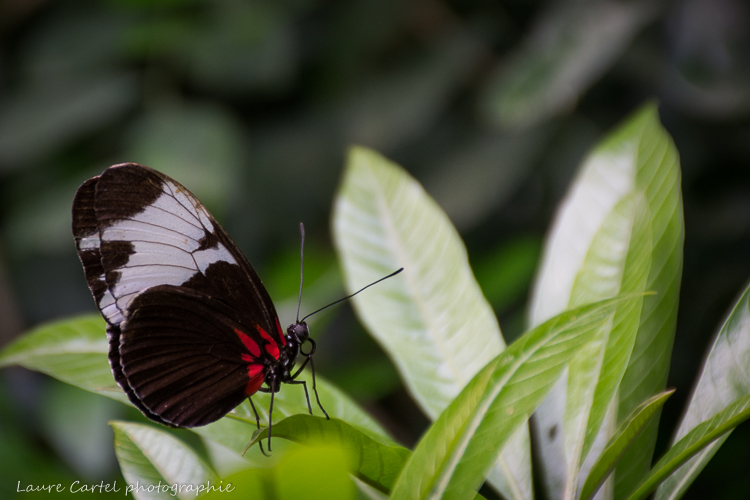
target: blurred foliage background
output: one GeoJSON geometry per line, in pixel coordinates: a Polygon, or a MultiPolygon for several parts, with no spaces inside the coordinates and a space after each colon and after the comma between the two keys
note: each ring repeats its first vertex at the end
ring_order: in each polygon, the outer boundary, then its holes
{"type": "MultiPolygon", "coordinates": [[[[70,204],[79,184],[115,162],[138,162],[162,170],[190,188],[214,213],[252,262],[279,306],[282,323],[290,323],[298,280],[299,220],[307,225],[305,312],[344,294],[329,235],[329,212],[348,144],[369,145],[406,167],[448,213],[464,237],[475,272],[510,342],[524,330],[524,307],[544,234],[583,156],[601,135],[647,99],[659,100],[662,120],[681,153],[686,223],[685,265],[677,334],[669,385],[678,389],[664,410],[658,454],[664,449],[689,394],[712,335],[750,274],[750,5],[744,0],[409,0],[104,0],[5,0],[0,3],[0,347],[39,322],[95,310],[70,235],[70,204]]],[[[38,374],[17,369],[0,372],[0,480],[2,488],[79,479],[95,483],[118,478],[107,419],[140,417],[124,405],[71,388],[38,374]]],[[[317,371],[344,388],[407,445],[412,445],[428,423],[401,386],[396,371],[344,304],[315,324],[317,371]]],[[[735,432],[691,489],[687,498],[746,498],[750,433],[746,425],[735,432]]]]}

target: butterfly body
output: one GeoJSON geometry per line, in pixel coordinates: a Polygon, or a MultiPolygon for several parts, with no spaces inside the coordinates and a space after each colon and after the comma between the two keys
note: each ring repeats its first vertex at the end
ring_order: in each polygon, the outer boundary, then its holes
{"type": "Polygon", "coordinates": [[[107,324],[110,364],[115,379],[133,404],[152,420],[172,427],[195,427],[214,422],[259,390],[273,394],[285,383],[302,384],[307,389],[304,382],[295,380],[310,360],[315,348],[305,321],[294,323],[283,333],[273,303],[257,274],[233,241],[194,195],[172,178],[144,166],[130,163],[113,166],[81,185],[73,202],[73,232],[89,288],[107,324]],[[294,372],[300,354],[306,359],[294,372]],[[312,345],[308,353],[301,348],[307,341],[312,345]]]}

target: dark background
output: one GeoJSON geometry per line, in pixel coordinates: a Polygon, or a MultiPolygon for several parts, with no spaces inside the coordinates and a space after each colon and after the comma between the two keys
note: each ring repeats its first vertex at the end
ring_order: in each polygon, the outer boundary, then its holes
{"type": "MultiPolygon", "coordinates": [[[[349,144],[370,146],[404,166],[445,209],[464,237],[476,276],[496,310],[508,342],[523,331],[524,307],[544,234],[585,152],[609,130],[647,100],[659,101],[662,122],[676,142],[682,162],[686,236],[680,308],[669,385],[678,389],[664,409],[657,455],[662,453],[681,413],[713,334],[750,275],[750,6],[745,0],[628,1],[344,0],[128,0],[88,1],[6,0],[0,3],[0,346],[41,322],[94,310],[70,234],[70,204],[78,184],[112,164],[129,161],[147,164],[177,178],[206,203],[254,264],[275,300],[291,299],[298,288],[298,221],[305,221],[308,235],[304,311],[344,293],[328,232],[330,208],[349,144]]],[[[21,369],[0,371],[0,482],[7,483],[81,479],[92,481],[119,477],[106,420],[133,416],[126,407],[21,369]]],[[[401,386],[394,369],[345,304],[316,328],[318,370],[371,410],[404,443],[412,446],[427,423],[401,386]]],[[[741,425],[684,498],[747,498],[750,432],[741,425]]]]}

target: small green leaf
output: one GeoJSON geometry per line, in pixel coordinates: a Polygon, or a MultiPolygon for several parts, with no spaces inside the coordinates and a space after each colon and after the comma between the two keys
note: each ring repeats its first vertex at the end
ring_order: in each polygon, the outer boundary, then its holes
{"type": "Polygon", "coordinates": [[[670,390],[650,398],[636,408],[633,412],[620,426],[615,432],[607,445],[590,471],[579,496],[580,500],[588,500],[593,497],[616,465],[618,461],[651,419],[656,415],[657,410],[661,408],[668,398],[673,394],[674,390],[670,390]]]}
{"type": "MultiPolygon", "coordinates": [[[[376,421],[348,396],[318,374],[316,374],[317,388],[321,403],[331,417],[337,418],[357,427],[374,439],[389,444],[395,444],[386,431],[376,421]]],[[[309,414],[304,389],[298,385],[286,385],[284,389],[274,395],[274,406],[273,410],[274,422],[278,422],[284,418],[299,414],[309,414]]],[[[270,406],[270,394],[258,392],[252,396],[255,407],[259,414],[261,425],[267,425],[268,419],[268,410],[270,406]]],[[[235,420],[240,420],[251,425],[255,430],[256,426],[255,416],[249,402],[245,401],[229,414],[235,420]]],[[[313,413],[317,415],[322,415],[316,404],[312,390],[312,377],[309,370],[304,370],[296,380],[306,382],[311,398],[313,413]]],[[[238,448],[242,450],[244,444],[238,448]]]]}
{"type": "Polygon", "coordinates": [[[115,452],[122,472],[127,482],[125,494],[130,493],[137,499],[169,498],[194,499],[199,491],[204,491],[212,483],[217,485],[218,479],[213,471],[189,447],[169,433],[152,426],[119,421],[110,422],[115,434],[115,452]]]}
{"type": "MultiPolygon", "coordinates": [[[[385,493],[389,492],[411,453],[408,449],[398,446],[389,446],[373,439],[365,433],[341,420],[333,418],[329,421],[324,418],[301,414],[289,417],[274,424],[272,431],[272,438],[281,438],[310,446],[326,443],[340,447],[352,458],[350,473],[363,482],[385,493]]],[[[267,437],[267,427],[252,440],[252,446],[267,437]]]]}
{"type": "Polygon", "coordinates": [[[440,416],[421,440],[398,480],[390,498],[403,500],[450,498],[473,498],[504,443],[521,427],[544,398],[572,357],[609,323],[612,314],[629,302],[640,297],[631,295],[608,300],[562,313],[525,334],[477,374],[440,416]]]}
{"type": "Polygon", "coordinates": [[[674,445],[659,461],[651,470],[638,487],[630,496],[628,500],[640,500],[646,498],[669,475],[676,470],[689,459],[718,439],[724,436],[740,424],[750,418],[750,394],[738,399],[722,411],[711,418],[696,426],[674,445]]]}

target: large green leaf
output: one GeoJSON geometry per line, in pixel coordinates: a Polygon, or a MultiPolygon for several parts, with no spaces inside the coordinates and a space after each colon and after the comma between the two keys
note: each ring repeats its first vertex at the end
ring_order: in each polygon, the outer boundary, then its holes
{"type": "Polygon", "coordinates": [[[406,172],[371,150],[352,148],[343,182],[336,200],[334,219],[335,242],[344,268],[346,283],[350,289],[356,289],[404,266],[403,274],[382,283],[353,299],[358,313],[365,324],[394,360],[418,403],[432,417],[437,416],[479,369],[501,352],[504,346],[497,321],[477,285],[470,268],[463,243],[443,212],[406,172]]]}
{"type": "MultiPolygon", "coordinates": [[[[750,287],[748,287],[737,302],[719,332],[704,364],[702,372],[692,396],[686,412],[676,433],[674,441],[678,441],[699,424],[750,393],[750,374],[747,369],[750,364],[750,287]]],[[[696,477],[730,434],[729,432],[705,448],[659,486],[655,499],[660,500],[673,500],[681,497],[696,477]]]]}
{"type": "MultiPolygon", "coordinates": [[[[463,243],[445,214],[408,173],[373,151],[358,147],[351,150],[343,181],[336,200],[333,222],[335,241],[343,267],[347,288],[354,290],[403,266],[403,273],[354,298],[355,309],[364,324],[393,360],[410,392],[428,416],[436,418],[478,371],[503,350],[504,344],[498,323],[491,307],[484,298],[471,270],[463,243]]],[[[531,498],[530,460],[527,430],[522,430],[498,460],[497,466],[491,475],[492,482],[506,497],[516,499],[531,498]]]]}
{"type": "MultiPolygon", "coordinates": [[[[20,338],[0,352],[0,367],[17,365],[45,373],[58,379],[86,390],[105,395],[129,404],[127,398],[115,383],[107,359],[108,346],[104,328],[104,321],[98,316],[91,315],[56,322],[41,326],[20,338]]],[[[233,418],[224,418],[210,425],[193,429],[193,431],[234,451],[237,456],[251,439],[256,428],[256,421],[249,403],[245,401],[228,415],[233,418]]],[[[321,402],[332,417],[337,417],[359,427],[374,438],[391,443],[385,430],[370,417],[351,399],[318,375],[316,379],[321,402]]],[[[294,414],[308,412],[303,389],[297,386],[289,386],[275,395],[274,407],[275,420],[294,414]]],[[[270,399],[269,394],[257,393],[253,398],[265,426],[270,399]]],[[[300,380],[305,380],[312,394],[312,380],[307,370],[301,375],[300,380]]],[[[249,458],[260,458],[260,453],[252,452],[249,458]]]]}
{"type": "MultiPolygon", "coordinates": [[[[411,453],[408,449],[398,446],[391,446],[380,443],[358,429],[339,419],[327,420],[323,418],[306,415],[295,415],[276,423],[273,427],[273,438],[281,438],[308,445],[317,445],[323,443],[342,447],[351,459],[350,473],[360,480],[384,493],[389,492],[402,468],[411,453]]],[[[253,444],[267,437],[267,429],[263,429],[253,440],[253,444]]]]}
{"type": "Polygon", "coordinates": [[[449,498],[473,498],[502,446],[527,420],[530,415],[544,398],[569,361],[611,321],[611,316],[620,307],[637,298],[632,295],[604,301],[565,312],[526,333],[479,372],[440,416],[421,440],[404,469],[390,498],[407,500],[449,498]]]}
{"type": "Polygon", "coordinates": [[[113,421],[111,425],[115,435],[114,443],[115,451],[122,473],[128,483],[126,487],[135,499],[168,499],[176,497],[182,499],[194,499],[199,491],[206,491],[210,483],[219,484],[218,479],[212,469],[199,458],[192,449],[169,433],[152,426],[127,422],[113,421]]]}
{"type": "Polygon", "coordinates": [[[62,320],[42,325],[21,337],[0,352],[0,367],[16,365],[45,373],[67,383],[92,392],[101,393],[122,401],[128,400],[116,385],[107,360],[108,344],[105,332],[105,324],[100,315],[87,315],[66,320],[62,320]]]}
{"type": "Polygon", "coordinates": [[[698,453],[719,440],[723,440],[735,427],[750,418],[750,394],[740,398],[709,419],[696,426],[681,439],[661,458],[627,500],[641,500],[647,497],[669,475],[698,453]]]}
{"type": "MultiPolygon", "coordinates": [[[[618,312],[609,331],[603,333],[600,347],[590,346],[588,352],[571,363],[568,373],[537,413],[541,459],[544,464],[544,480],[551,498],[573,498],[582,479],[618,426],[640,403],[664,388],[674,333],[682,259],[683,225],[679,165],[674,144],[659,123],[655,105],[647,105],[637,112],[593,150],[585,161],[558,214],[545,249],[530,308],[530,321],[534,325],[567,308],[624,293],[652,290],[656,295],[646,296],[618,312]]],[[[622,459],[615,472],[616,498],[621,498],[648,470],[653,450],[657,421],[656,417],[622,459]]],[[[611,497],[614,490],[605,488],[604,495],[611,497]]]]}

